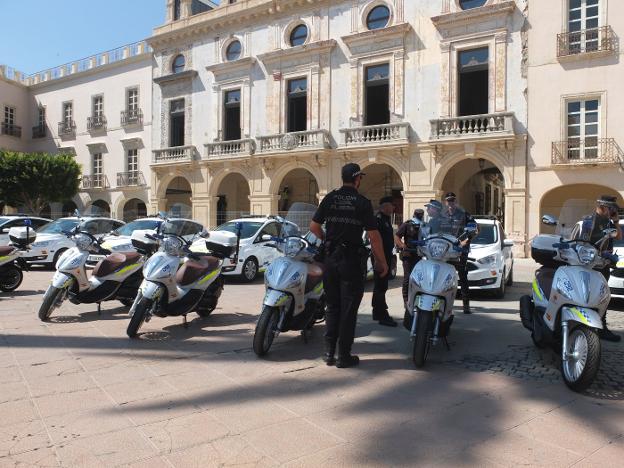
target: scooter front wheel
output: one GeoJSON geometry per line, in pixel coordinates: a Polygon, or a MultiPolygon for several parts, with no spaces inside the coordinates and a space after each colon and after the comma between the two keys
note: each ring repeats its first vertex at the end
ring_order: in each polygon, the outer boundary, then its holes
{"type": "Polygon", "coordinates": [[[260,357],[266,355],[272,344],[277,333],[277,327],[279,320],[280,313],[277,307],[264,306],[264,307],[256,326],[253,342],[253,349],[256,355],[260,357]]]}
{"type": "Polygon", "coordinates": [[[152,306],[152,301],[149,299],[141,298],[132,316],[129,324],[127,328],[127,333],[128,337],[132,338],[136,338],[140,329],[145,322],[152,306]]]}
{"type": "MultiPolygon", "coordinates": [[[[569,336],[567,349],[568,359],[564,360],[562,355],[562,376],[567,386],[574,391],[581,392],[587,389],[592,383],[596,376],[599,369],[601,357],[601,350],[600,339],[595,331],[584,326],[578,326],[572,330],[569,336]]],[[[562,353],[566,351],[562,349],[562,353]]]]}
{"type": "Polygon", "coordinates": [[[5,292],[9,292],[13,291],[19,287],[22,282],[23,278],[23,274],[20,268],[19,268],[14,265],[8,265],[4,267],[0,267],[0,290],[5,292]]]}
{"type": "Polygon", "coordinates": [[[52,313],[56,308],[60,306],[62,300],[61,298],[65,290],[54,287],[55,286],[50,285],[47,290],[43,298],[43,301],[38,313],[38,316],[41,321],[48,321],[52,313]]]}
{"type": "Polygon", "coordinates": [[[416,330],[416,335],[413,342],[413,361],[416,367],[420,368],[424,366],[430,347],[430,338],[432,331],[433,313],[429,311],[424,311],[418,310],[416,330]]]}

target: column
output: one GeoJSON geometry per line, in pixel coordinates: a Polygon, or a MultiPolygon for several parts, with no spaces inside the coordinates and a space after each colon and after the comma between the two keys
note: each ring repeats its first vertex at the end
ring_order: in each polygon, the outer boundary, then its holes
{"type": "Polygon", "coordinates": [[[507,62],[506,58],[507,54],[507,31],[497,33],[495,37],[495,112],[502,112],[506,110],[506,72],[507,62]]]}

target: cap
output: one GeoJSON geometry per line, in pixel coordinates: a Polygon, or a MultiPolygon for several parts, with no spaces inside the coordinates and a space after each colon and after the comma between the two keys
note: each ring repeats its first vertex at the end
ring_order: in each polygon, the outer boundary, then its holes
{"type": "Polygon", "coordinates": [[[382,205],[386,203],[393,203],[394,201],[393,197],[391,196],[384,196],[386,197],[382,197],[379,201],[379,204],[382,205]]]}
{"type": "Polygon", "coordinates": [[[448,201],[451,200],[453,200],[457,198],[455,193],[453,192],[449,192],[445,195],[444,199],[448,201]]]}
{"type": "Polygon", "coordinates": [[[354,163],[349,163],[342,167],[342,178],[343,182],[353,182],[357,176],[362,176],[366,175],[362,171],[359,165],[354,163]]]}
{"type": "Polygon", "coordinates": [[[429,208],[429,207],[437,209],[441,211],[442,209],[443,211],[443,205],[437,200],[429,200],[431,201],[424,206],[429,208]]]}
{"type": "Polygon", "coordinates": [[[415,209],[413,213],[413,216],[422,215],[424,215],[424,210],[422,209],[415,209]]]}

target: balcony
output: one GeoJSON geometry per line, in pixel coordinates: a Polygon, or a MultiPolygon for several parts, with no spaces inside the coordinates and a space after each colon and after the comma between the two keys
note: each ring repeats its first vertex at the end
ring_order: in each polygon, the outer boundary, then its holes
{"type": "Polygon", "coordinates": [[[329,139],[329,134],[327,130],[322,129],[310,130],[265,136],[257,137],[259,149],[257,153],[278,153],[294,151],[319,150],[327,149],[331,147],[329,139]]]}
{"type": "Polygon", "coordinates": [[[143,114],[141,109],[130,109],[128,110],[121,111],[121,125],[125,127],[135,125],[142,125],[143,121],[143,114]]]}
{"type": "Polygon", "coordinates": [[[82,180],[82,189],[87,190],[99,190],[108,189],[110,186],[108,180],[106,176],[101,174],[97,174],[95,175],[83,175],[82,180]]]}
{"type": "Polygon", "coordinates": [[[196,159],[195,158],[196,150],[194,146],[181,146],[175,147],[165,148],[153,151],[153,164],[190,162],[196,159]]]}
{"type": "Polygon", "coordinates": [[[575,139],[552,143],[552,165],[569,166],[594,165],[604,164],[606,165],[613,164],[622,164],[624,159],[622,150],[613,138],[587,138],[583,140],[575,139]]]}
{"type": "Polygon", "coordinates": [[[431,140],[465,140],[489,138],[514,137],[513,118],[514,114],[511,112],[499,113],[459,117],[431,120],[432,133],[431,140]]]}
{"type": "Polygon", "coordinates": [[[117,173],[117,187],[136,187],[145,186],[146,182],[143,173],[140,171],[131,171],[127,172],[117,173]]]}
{"type": "Polygon", "coordinates": [[[88,117],[87,122],[87,127],[88,131],[106,130],[107,121],[106,117],[102,115],[98,115],[96,116],[88,117]]]}
{"type": "Polygon", "coordinates": [[[254,139],[241,139],[240,140],[222,141],[205,144],[206,151],[205,154],[205,159],[210,160],[217,160],[241,157],[250,156],[254,153],[256,148],[254,139]]]}
{"type": "Polygon", "coordinates": [[[616,38],[615,34],[610,26],[603,26],[603,27],[579,31],[562,33],[557,35],[557,57],[560,58],[585,56],[586,55],[607,55],[616,52],[616,38]]]}
{"type": "Polygon", "coordinates": [[[341,129],[340,132],[344,134],[344,147],[375,146],[390,146],[398,144],[405,144],[409,143],[409,123],[403,122],[395,123],[366,126],[341,129]]]}
{"type": "Polygon", "coordinates": [[[61,136],[67,136],[74,135],[76,130],[76,126],[74,121],[72,119],[71,121],[67,120],[68,121],[59,122],[58,127],[58,135],[61,136]]]}
{"type": "Polygon", "coordinates": [[[39,126],[32,127],[32,138],[35,139],[45,138],[47,135],[47,128],[44,124],[43,126],[39,125],[39,126]]]}
{"type": "Polygon", "coordinates": [[[17,138],[21,138],[22,132],[22,131],[21,127],[16,125],[5,122],[3,122],[0,126],[0,134],[5,135],[12,136],[17,138]]]}

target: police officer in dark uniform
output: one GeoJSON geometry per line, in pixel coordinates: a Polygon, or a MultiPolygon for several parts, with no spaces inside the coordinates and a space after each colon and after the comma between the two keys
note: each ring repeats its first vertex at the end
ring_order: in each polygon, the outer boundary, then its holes
{"type": "Polygon", "coordinates": [[[409,284],[409,278],[414,267],[421,258],[418,254],[413,251],[404,251],[404,249],[409,248],[411,242],[420,240],[422,233],[422,227],[424,223],[424,210],[420,209],[416,209],[413,214],[413,218],[405,222],[400,225],[395,235],[395,244],[401,251],[401,258],[403,265],[403,276],[402,293],[405,307],[407,307],[409,284]]]}
{"type": "MultiPolygon", "coordinates": [[[[446,209],[443,214],[451,224],[452,230],[455,235],[459,236],[467,224],[472,223],[476,223],[473,217],[467,212],[458,206],[456,194],[452,192],[449,192],[445,195],[446,209]]],[[[461,292],[463,304],[463,310],[464,314],[471,314],[469,298],[469,291],[467,262],[470,249],[470,243],[473,238],[469,237],[462,240],[460,244],[463,250],[456,267],[459,277],[459,281],[461,288],[461,292]]]]}
{"type": "Polygon", "coordinates": [[[318,238],[324,241],[324,285],[327,303],[325,344],[327,349],[324,358],[327,365],[335,365],[340,368],[356,366],[360,358],[350,353],[354,339],[358,308],[363,296],[368,254],[362,239],[364,229],[368,232],[375,261],[375,268],[382,277],[387,275],[388,269],[383,250],[382,242],[370,201],[358,193],[363,173],[357,164],[349,163],[342,168],[342,187],[329,193],[322,201],[310,225],[311,232],[318,238]],[[334,358],[338,346],[338,360],[334,358]],[[326,234],[321,226],[326,223],[326,234]]]}
{"type": "MultiPolygon", "coordinates": [[[[382,239],[383,249],[386,262],[389,266],[393,255],[394,241],[394,231],[391,216],[394,212],[395,207],[391,196],[387,196],[380,199],[379,211],[376,216],[377,226],[382,239]]],[[[386,302],[386,295],[389,283],[389,275],[381,276],[375,271],[374,278],[374,288],[372,298],[372,316],[373,320],[378,321],[380,325],[396,327],[398,323],[388,314],[388,306],[386,302]]]]}

